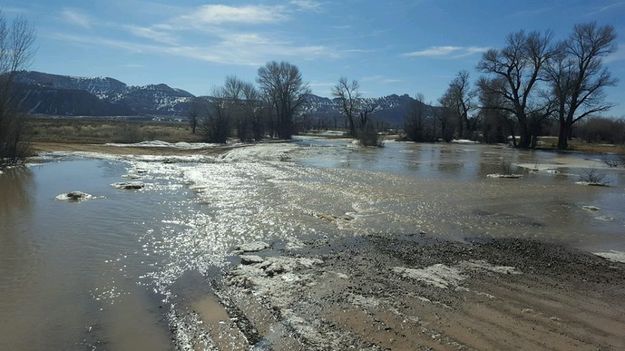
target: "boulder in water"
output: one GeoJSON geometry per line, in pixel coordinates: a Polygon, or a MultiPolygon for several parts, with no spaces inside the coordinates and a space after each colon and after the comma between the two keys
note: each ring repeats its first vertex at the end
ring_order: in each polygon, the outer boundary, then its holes
{"type": "Polygon", "coordinates": [[[237,247],[236,246],[236,251],[243,252],[243,253],[248,252],[254,252],[261,251],[270,247],[271,246],[267,243],[260,241],[256,241],[258,242],[253,242],[242,244],[237,247]]]}
{"type": "Polygon", "coordinates": [[[93,197],[92,195],[79,191],[71,191],[71,192],[60,194],[56,197],[57,200],[66,201],[77,202],[92,199],[93,197]]]}
{"type": "Polygon", "coordinates": [[[145,187],[145,184],[141,182],[117,182],[119,183],[114,183],[110,185],[114,187],[114,188],[126,190],[136,190],[141,189],[145,187]]]}

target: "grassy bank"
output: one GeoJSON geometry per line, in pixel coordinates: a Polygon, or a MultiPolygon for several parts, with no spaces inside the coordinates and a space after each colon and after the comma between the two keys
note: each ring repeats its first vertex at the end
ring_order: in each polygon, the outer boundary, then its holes
{"type": "Polygon", "coordinates": [[[147,140],[159,140],[171,142],[196,142],[200,141],[200,137],[191,133],[191,129],[186,123],[176,122],[163,122],[139,120],[124,120],[93,118],[33,118],[28,120],[28,138],[35,143],[77,143],[84,144],[121,143],[132,143],[147,140]]]}
{"type": "MultiPolygon", "coordinates": [[[[572,151],[590,153],[604,153],[625,154],[625,145],[619,144],[590,143],[588,143],[580,139],[575,138],[569,141],[569,147],[568,151],[572,151]]],[[[544,136],[539,138],[538,149],[545,150],[552,150],[557,151],[558,137],[544,136]]]]}

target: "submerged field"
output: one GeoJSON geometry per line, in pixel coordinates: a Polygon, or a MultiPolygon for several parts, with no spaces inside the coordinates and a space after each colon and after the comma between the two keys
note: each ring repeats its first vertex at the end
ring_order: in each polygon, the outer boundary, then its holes
{"type": "Polygon", "coordinates": [[[0,349],[206,349],[210,350],[269,349],[475,349],[619,349],[624,347],[625,243],[625,170],[608,167],[600,155],[520,151],[501,146],[389,143],[382,149],[361,149],[345,139],[302,137],[293,142],[223,148],[207,145],[195,150],[192,145],[162,147],[105,145],[78,153],[62,149],[48,153],[25,168],[9,169],[0,176],[0,269],[0,310],[5,311],[0,327],[0,349]],[[591,168],[605,175],[609,188],[575,184],[591,168]],[[56,200],[56,195],[77,189],[95,196],[78,204],[56,200]],[[119,190],[110,185],[124,181],[143,182],[141,190],[119,190]],[[488,178],[489,174],[503,173],[505,167],[522,177],[514,179],[488,178]]]}

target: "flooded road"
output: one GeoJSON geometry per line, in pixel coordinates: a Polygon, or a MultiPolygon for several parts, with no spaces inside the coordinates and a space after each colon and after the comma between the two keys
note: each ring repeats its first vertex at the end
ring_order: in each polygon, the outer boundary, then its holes
{"type": "Polygon", "coordinates": [[[218,322],[223,311],[211,298],[214,286],[235,259],[230,254],[235,246],[259,240],[275,242],[278,247],[297,248],[314,239],[372,235],[393,236],[424,232],[431,236],[460,241],[477,237],[529,238],[561,243],[593,252],[625,252],[625,171],[608,168],[599,156],[521,151],[499,146],[387,143],[383,149],[359,149],[346,140],[331,140],[301,137],[293,143],[266,144],[237,148],[217,156],[121,156],[66,154],[48,155],[43,163],[4,171],[0,178],[0,349],[30,350],[49,349],[166,350],[188,346],[192,334],[197,338],[200,317],[209,327],[224,328],[224,339],[217,342],[213,332],[205,341],[206,348],[237,349],[242,337],[218,322]],[[574,184],[591,167],[605,174],[610,187],[596,187],[574,184]],[[56,200],[56,196],[76,189],[94,195],[92,200],[75,203],[56,200]],[[130,178],[146,184],[142,190],[119,190],[110,185],[130,178]],[[495,179],[486,177],[507,167],[524,176],[518,179],[495,179]]]}

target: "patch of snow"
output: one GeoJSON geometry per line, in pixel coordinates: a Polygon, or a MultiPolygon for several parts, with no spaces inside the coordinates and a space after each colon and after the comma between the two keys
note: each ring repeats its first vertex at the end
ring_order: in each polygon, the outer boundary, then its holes
{"type": "Polygon", "coordinates": [[[402,267],[393,267],[393,272],[407,278],[413,279],[438,288],[458,288],[463,280],[467,279],[466,271],[487,271],[499,274],[520,274],[521,272],[510,266],[499,266],[493,265],[483,260],[471,260],[469,261],[463,261],[454,266],[448,266],[444,264],[436,264],[419,269],[402,267]]]}
{"type": "Polygon", "coordinates": [[[439,288],[447,288],[451,286],[458,286],[462,280],[467,278],[462,274],[462,270],[458,268],[449,266],[442,264],[434,264],[434,265],[419,269],[400,267],[394,267],[392,271],[406,278],[414,279],[439,288]]]}
{"type": "Polygon", "coordinates": [[[599,207],[587,205],[586,206],[582,206],[583,209],[589,211],[599,211],[600,209],[599,207]]]}
{"type": "Polygon", "coordinates": [[[487,177],[490,178],[496,178],[513,179],[517,179],[523,177],[523,175],[519,174],[488,174],[487,177]]]}
{"type": "Polygon", "coordinates": [[[294,144],[284,143],[270,143],[266,144],[261,144],[238,148],[229,151],[222,155],[221,159],[228,162],[240,162],[277,161],[288,161],[290,158],[288,154],[298,149],[298,146],[294,144]]]}
{"type": "Polygon", "coordinates": [[[261,251],[263,250],[271,247],[270,244],[260,241],[256,241],[258,242],[253,242],[242,244],[237,247],[236,248],[237,251],[246,252],[254,252],[261,251]]]}
{"type": "Polygon", "coordinates": [[[460,263],[460,267],[463,267],[464,269],[477,270],[483,270],[492,272],[500,274],[520,274],[522,273],[512,266],[501,266],[493,265],[488,262],[484,260],[471,260],[469,261],[464,261],[460,263]]]}
{"type": "Polygon", "coordinates": [[[452,143],[459,144],[479,144],[479,142],[471,140],[465,139],[454,139],[450,142],[452,143]]]}
{"type": "Polygon", "coordinates": [[[157,140],[151,141],[144,141],[136,143],[109,143],[105,144],[106,146],[121,147],[131,147],[154,148],[169,148],[187,150],[196,150],[221,146],[224,144],[206,143],[197,143],[179,142],[173,143],[157,140]]]}
{"type": "Polygon", "coordinates": [[[625,252],[613,250],[609,250],[611,251],[603,252],[595,252],[594,254],[609,260],[615,262],[625,263],[625,252]]]}

